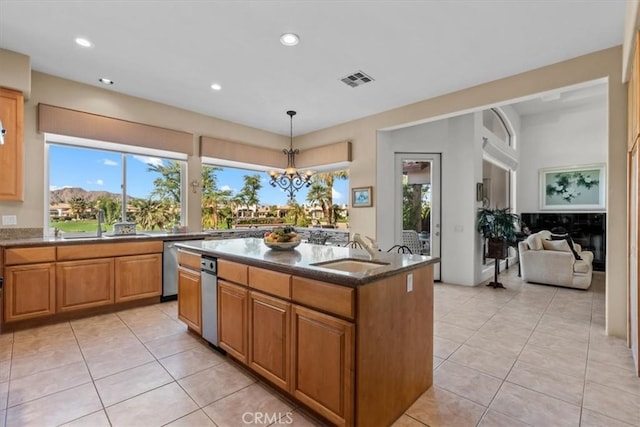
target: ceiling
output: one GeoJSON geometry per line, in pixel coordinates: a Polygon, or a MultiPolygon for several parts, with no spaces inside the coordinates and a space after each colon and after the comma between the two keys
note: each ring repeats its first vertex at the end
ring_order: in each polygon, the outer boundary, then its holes
{"type": "Polygon", "coordinates": [[[279,1],[101,0],[81,1],[43,0],[0,0],[0,47],[29,55],[34,70],[201,113],[288,136],[289,130],[288,109],[299,111],[292,124],[295,136],[589,53],[622,44],[625,0],[555,1],[513,0],[403,1],[367,0],[279,1]],[[353,89],[339,80],[360,69],[375,80],[353,89]],[[300,35],[300,45],[288,48],[279,43],[279,36],[287,31],[300,35]],[[92,48],[80,48],[73,40],[81,35],[94,43],[92,48]],[[97,81],[104,76],[116,82],[108,88],[97,81]],[[220,83],[222,90],[212,91],[211,83],[220,83]]]}

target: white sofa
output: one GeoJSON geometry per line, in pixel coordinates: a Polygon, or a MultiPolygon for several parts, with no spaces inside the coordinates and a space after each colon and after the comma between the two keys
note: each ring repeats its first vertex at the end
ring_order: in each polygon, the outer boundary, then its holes
{"type": "Polygon", "coordinates": [[[588,289],[591,284],[593,253],[589,251],[583,251],[579,244],[574,244],[574,248],[582,260],[576,259],[566,240],[551,240],[551,231],[543,230],[530,236],[518,245],[522,276],[523,280],[529,282],[561,286],[582,289],[588,289]]]}

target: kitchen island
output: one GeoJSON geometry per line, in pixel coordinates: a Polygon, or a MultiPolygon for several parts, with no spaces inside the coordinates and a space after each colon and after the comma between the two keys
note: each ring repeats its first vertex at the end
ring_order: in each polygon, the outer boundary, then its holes
{"type": "Polygon", "coordinates": [[[270,250],[257,238],[216,241],[197,241],[177,243],[180,262],[178,288],[179,317],[195,330],[202,321],[198,291],[198,262],[201,256],[217,258],[217,317],[218,345],[230,356],[333,424],[343,426],[383,426],[391,424],[433,383],[433,266],[439,259],[415,255],[379,253],[372,257],[363,250],[303,243],[292,251],[270,250]]]}

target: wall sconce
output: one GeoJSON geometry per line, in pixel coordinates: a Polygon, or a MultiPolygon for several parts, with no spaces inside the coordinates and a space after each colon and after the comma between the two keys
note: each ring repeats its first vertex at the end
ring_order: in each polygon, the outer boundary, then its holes
{"type": "Polygon", "coordinates": [[[476,183],[476,201],[483,201],[484,195],[484,187],[483,183],[476,183]]]}
{"type": "Polygon", "coordinates": [[[194,194],[198,192],[197,191],[200,185],[200,182],[196,179],[195,179],[191,181],[190,184],[192,188],[192,190],[194,194]]]}

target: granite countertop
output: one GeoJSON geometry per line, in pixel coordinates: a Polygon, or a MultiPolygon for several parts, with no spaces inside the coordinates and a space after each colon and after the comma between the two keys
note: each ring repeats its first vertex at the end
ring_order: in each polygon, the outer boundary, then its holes
{"type": "Polygon", "coordinates": [[[439,258],[434,258],[425,256],[378,252],[373,260],[389,264],[360,272],[346,272],[314,265],[323,262],[348,258],[367,261],[371,259],[365,250],[333,246],[327,246],[302,243],[293,250],[286,251],[272,250],[265,246],[262,239],[256,238],[195,241],[176,243],[176,247],[202,254],[286,273],[352,287],[362,285],[409,270],[419,267],[439,262],[439,258]]]}
{"type": "Polygon", "coordinates": [[[188,240],[200,238],[206,238],[212,234],[208,232],[191,232],[177,233],[155,232],[147,232],[139,234],[125,236],[109,237],[98,237],[87,232],[87,237],[67,239],[60,237],[52,237],[54,236],[17,239],[0,240],[0,247],[8,248],[13,247],[44,246],[65,245],[97,243],[106,243],[127,242],[145,240],[154,240],[173,241],[188,240]]]}

